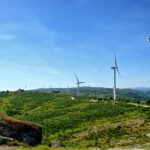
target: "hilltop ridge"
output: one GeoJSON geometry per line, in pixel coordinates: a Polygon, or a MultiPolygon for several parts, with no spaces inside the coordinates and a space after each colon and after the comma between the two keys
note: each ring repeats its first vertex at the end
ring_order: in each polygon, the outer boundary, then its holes
{"type": "MultiPolygon", "coordinates": [[[[117,89],[117,92],[118,98],[128,99],[141,100],[150,100],[150,89],[148,88],[144,88],[144,87],[142,88],[131,88],[117,89]]],[[[113,95],[113,91],[112,88],[96,87],[91,87],[87,86],[89,87],[80,87],[80,94],[83,96],[87,96],[101,98],[111,99],[113,95]]],[[[30,91],[47,92],[61,93],[64,94],[76,95],[76,91],[77,91],[76,87],[71,87],[69,88],[42,88],[30,90],[30,91]]]]}

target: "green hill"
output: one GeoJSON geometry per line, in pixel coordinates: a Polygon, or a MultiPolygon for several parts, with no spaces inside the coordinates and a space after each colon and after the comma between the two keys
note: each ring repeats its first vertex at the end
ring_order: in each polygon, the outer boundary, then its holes
{"type": "MultiPolygon", "coordinates": [[[[123,98],[124,99],[130,99],[137,100],[135,99],[142,100],[150,100],[150,91],[148,87],[147,89],[141,88],[139,89],[137,88],[133,89],[117,89],[117,95],[119,99],[123,98]]],[[[94,87],[93,87],[80,87],[80,95],[85,96],[91,97],[95,97],[105,99],[112,99],[113,93],[113,89],[111,88],[94,87]]],[[[44,92],[48,92],[59,93],[57,92],[64,94],[76,95],[77,89],[75,88],[43,88],[39,89],[31,90],[33,91],[44,92]]]]}
{"type": "Polygon", "coordinates": [[[100,100],[92,99],[88,97],[74,97],[67,95],[57,94],[53,93],[31,92],[18,92],[6,93],[2,92],[4,93],[0,93],[0,112],[17,118],[23,120],[31,121],[37,123],[41,125],[43,129],[43,138],[42,145],[50,145],[54,141],[62,141],[66,147],[81,148],[98,147],[103,149],[111,147],[120,147],[133,145],[150,143],[150,137],[146,136],[150,133],[150,110],[149,106],[145,105],[145,101],[141,101],[141,104],[137,104],[130,101],[129,102],[121,101],[114,102],[110,100],[100,100]]]}

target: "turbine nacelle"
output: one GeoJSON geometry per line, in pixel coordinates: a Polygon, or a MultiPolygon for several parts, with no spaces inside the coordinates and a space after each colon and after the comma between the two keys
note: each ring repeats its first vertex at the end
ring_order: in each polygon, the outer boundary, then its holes
{"type": "Polygon", "coordinates": [[[79,82],[75,83],[78,85],[85,83],[86,82],[79,82]]]}
{"type": "Polygon", "coordinates": [[[111,69],[116,69],[117,71],[118,67],[111,67],[111,69]]]}

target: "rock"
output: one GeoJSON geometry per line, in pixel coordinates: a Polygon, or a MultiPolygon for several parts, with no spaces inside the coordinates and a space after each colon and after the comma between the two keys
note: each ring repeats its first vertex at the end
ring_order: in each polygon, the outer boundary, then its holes
{"type": "Polygon", "coordinates": [[[55,141],[51,143],[51,147],[57,148],[58,147],[64,147],[64,145],[62,141],[55,141]]]}
{"type": "Polygon", "coordinates": [[[147,133],[146,136],[148,138],[150,138],[150,133],[147,133]]]}
{"type": "Polygon", "coordinates": [[[20,121],[15,119],[11,117],[7,117],[3,115],[0,115],[0,136],[5,137],[9,137],[7,138],[18,140],[16,141],[22,142],[28,144],[32,146],[37,146],[35,145],[41,144],[42,138],[42,128],[38,125],[34,124],[30,122],[20,121]]]}
{"type": "Polygon", "coordinates": [[[5,143],[16,141],[12,138],[2,136],[0,136],[0,145],[7,144],[5,143]]]}
{"type": "Polygon", "coordinates": [[[130,137],[127,139],[132,140],[137,140],[137,137],[132,136],[134,137],[130,137]]]}

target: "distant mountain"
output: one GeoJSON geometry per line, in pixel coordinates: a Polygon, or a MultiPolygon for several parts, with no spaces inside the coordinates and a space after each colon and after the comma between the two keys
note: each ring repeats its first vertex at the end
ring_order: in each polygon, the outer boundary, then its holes
{"type": "MultiPolygon", "coordinates": [[[[133,99],[140,100],[150,100],[150,88],[131,88],[126,89],[117,89],[117,94],[119,98],[133,99]]],[[[112,88],[95,87],[80,87],[80,94],[83,96],[88,96],[92,97],[103,98],[112,99],[113,95],[113,91],[112,88]]],[[[76,90],[78,90],[74,87],[70,88],[41,88],[32,90],[32,91],[47,92],[61,93],[65,94],[76,95],[76,90]]]]}
{"type": "Polygon", "coordinates": [[[136,88],[131,88],[131,89],[144,92],[150,91],[150,87],[134,87],[136,88]]]}

